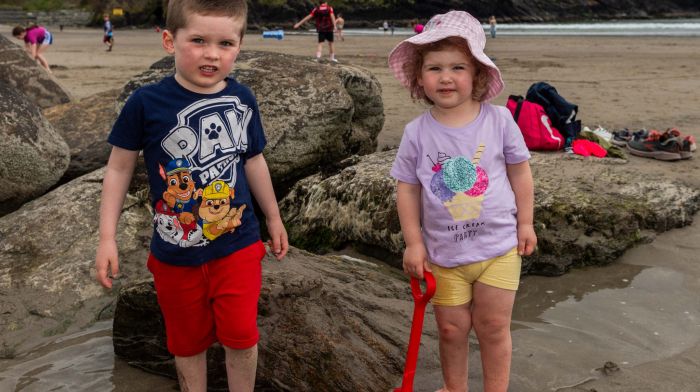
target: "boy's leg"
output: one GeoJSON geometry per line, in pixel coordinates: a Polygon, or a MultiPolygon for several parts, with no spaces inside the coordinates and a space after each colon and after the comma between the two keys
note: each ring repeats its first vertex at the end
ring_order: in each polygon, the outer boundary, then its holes
{"type": "Polygon", "coordinates": [[[484,392],[504,392],[508,390],[510,368],[512,353],[512,343],[510,330],[511,318],[516,291],[498,288],[484,284],[477,281],[474,285],[474,293],[472,315],[472,321],[479,343],[483,368],[484,386],[484,392]]]}
{"type": "Polygon", "coordinates": [[[207,348],[216,340],[214,328],[214,319],[208,295],[208,280],[206,276],[206,266],[190,267],[174,266],[161,262],[151,254],[148,259],[147,266],[153,275],[158,301],[165,323],[168,349],[175,357],[179,380],[182,391],[206,391],[206,356],[207,348]]]}
{"type": "Polygon", "coordinates": [[[258,353],[257,344],[251,348],[239,350],[224,346],[226,356],[225,360],[229,392],[252,392],[254,388],[257,364],[257,355],[258,353]]]}
{"type": "Polygon", "coordinates": [[[233,392],[252,392],[254,387],[257,362],[257,344],[259,337],[257,325],[257,307],[262,281],[261,261],[265,254],[265,246],[259,241],[255,243],[221,259],[210,262],[208,268],[212,290],[212,304],[214,316],[216,320],[216,332],[219,342],[224,346],[226,354],[225,362],[227,371],[229,390],[233,392]]]}
{"type": "Polygon", "coordinates": [[[439,347],[442,371],[444,380],[445,390],[452,392],[467,392],[467,379],[469,343],[469,332],[472,326],[471,313],[471,302],[465,304],[454,306],[434,306],[434,311],[438,327],[439,335],[439,347]]]}
{"type": "Polygon", "coordinates": [[[180,389],[181,392],[206,392],[207,388],[206,365],[206,350],[202,352],[202,353],[187,357],[181,357],[175,356],[176,367],[180,389]]]}
{"type": "Polygon", "coordinates": [[[329,55],[331,60],[335,60],[334,42],[332,41],[328,41],[329,49],[329,55]]]}

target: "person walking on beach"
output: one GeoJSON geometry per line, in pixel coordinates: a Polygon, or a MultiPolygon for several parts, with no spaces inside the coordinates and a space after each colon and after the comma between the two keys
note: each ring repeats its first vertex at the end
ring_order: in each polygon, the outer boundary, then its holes
{"type": "Polygon", "coordinates": [[[384,33],[385,35],[389,29],[389,24],[387,20],[384,20],[382,26],[384,33]]]}
{"type": "Polygon", "coordinates": [[[512,351],[510,329],[511,315],[521,270],[521,256],[532,254],[537,241],[533,225],[533,181],[528,160],[530,155],[518,127],[507,109],[487,102],[502,92],[504,86],[500,71],[484,52],[485,34],[479,21],[464,11],[451,11],[431,18],[422,32],[403,41],[389,54],[389,66],[395,77],[410,91],[411,97],[432,105],[430,109],[407,124],[390,174],[397,180],[397,209],[406,246],[403,257],[403,270],[411,276],[422,279],[425,271],[432,271],[438,287],[432,300],[439,333],[439,345],[444,385],[442,392],[467,391],[469,333],[473,328],[479,341],[484,378],[484,391],[507,391],[512,351]]]}
{"type": "Polygon", "coordinates": [[[491,38],[496,38],[496,34],[497,24],[496,19],[494,15],[491,15],[489,18],[490,32],[491,38]]]}
{"type": "Polygon", "coordinates": [[[343,30],[345,21],[343,17],[342,18],[342,13],[338,13],[335,19],[336,21],[336,30],[341,41],[344,41],[343,30]]]}
{"type": "Polygon", "coordinates": [[[287,233],[282,222],[263,151],[266,141],[256,100],[251,90],[230,76],[246,30],[247,6],[245,0],[170,0],[167,12],[167,27],[162,34],[162,44],[166,52],[174,56],[175,74],[136,90],[127,101],[112,129],[107,141],[113,146],[104,177],[100,212],[99,239],[95,264],[98,283],[110,289],[119,271],[116,237],[118,217],[141,149],[148,172],[154,226],[147,265],[153,276],[157,297],[165,322],[168,351],[174,355],[181,390],[205,392],[207,388],[206,351],[216,340],[224,346],[229,391],[254,391],[259,333],[256,322],[258,300],[261,288],[261,261],[266,252],[260,236],[260,226],[254,211],[253,196],[265,216],[270,248],[277,260],[281,260],[288,251],[287,233]]]}
{"type": "Polygon", "coordinates": [[[12,35],[16,38],[24,41],[25,49],[31,57],[33,59],[39,63],[48,73],[52,73],[48,62],[44,56],[44,53],[53,42],[53,36],[44,26],[32,25],[26,28],[19,26],[15,26],[12,31],[12,35]]]}
{"type": "Polygon", "coordinates": [[[310,13],[300,21],[293,26],[295,30],[313,17],[315,20],[315,24],[318,37],[318,44],[316,54],[317,61],[321,61],[323,42],[327,40],[329,49],[329,57],[331,62],[339,62],[335,57],[334,44],[334,31],[337,30],[337,22],[332,7],[327,2],[319,1],[319,5],[312,9],[310,13]]]}
{"type": "Polygon", "coordinates": [[[111,22],[108,14],[104,14],[103,17],[104,23],[103,28],[104,32],[103,39],[103,43],[109,47],[105,51],[111,51],[114,43],[113,34],[113,26],[111,22]]]}

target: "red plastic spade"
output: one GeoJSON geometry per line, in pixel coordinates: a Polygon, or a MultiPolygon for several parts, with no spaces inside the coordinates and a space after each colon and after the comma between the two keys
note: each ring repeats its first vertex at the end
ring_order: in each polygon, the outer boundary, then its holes
{"type": "Polygon", "coordinates": [[[415,278],[411,277],[411,289],[415,304],[408,348],[402,383],[401,387],[395,388],[393,392],[413,392],[413,385],[417,362],[423,325],[425,310],[427,304],[434,294],[436,286],[434,276],[429,272],[424,270],[424,279],[426,283],[426,291],[421,293],[420,281],[415,278]]]}

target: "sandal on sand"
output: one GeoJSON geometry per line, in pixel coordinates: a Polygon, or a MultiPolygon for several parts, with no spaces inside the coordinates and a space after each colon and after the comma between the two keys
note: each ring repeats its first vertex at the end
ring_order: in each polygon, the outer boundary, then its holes
{"type": "Polygon", "coordinates": [[[662,134],[662,138],[667,139],[675,139],[679,143],[680,147],[680,151],[682,159],[690,159],[692,156],[692,152],[697,148],[695,144],[695,140],[693,136],[689,135],[682,135],[680,131],[676,128],[667,128],[667,130],[662,134]]]}
{"type": "Polygon", "coordinates": [[[676,128],[669,128],[663,133],[671,136],[669,137],[676,137],[682,143],[680,144],[687,143],[689,146],[689,152],[693,152],[697,149],[695,137],[691,135],[682,135],[680,131],[676,128]]]}
{"type": "Polygon", "coordinates": [[[636,139],[630,140],[627,144],[628,151],[633,155],[661,160],[668,161],[676,161],[684,158],[681,152],[681,144],[677,138],[673,137],[669,134],[662,134],[655,130],[650,130],[647,139],[636,139]]]}
{"type": "Polygon", "coordinates": [[[620,130],[613,131],[613,136],[611,142],[615,145],[623,147],[627,145],[627,143],[631,140],[633,136],[632,132],[625,128],[620,130]]]}

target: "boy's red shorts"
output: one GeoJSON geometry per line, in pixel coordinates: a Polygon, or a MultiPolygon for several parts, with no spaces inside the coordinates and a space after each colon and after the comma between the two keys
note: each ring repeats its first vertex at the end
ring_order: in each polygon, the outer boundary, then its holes
{"type": "Polygon", "coordinates": [[[158,300],[165,322],[168,349],[173,355],[185,357],[195,355],[204,351],[217,340],[225,346],[235,349],[244,349],[252,347],[258,342],[259,336],[257,325],[257,307],[261,286],[261,261],[265,253],[265,246],[259,241],[225,257],[210,261],[200,266],[192,267],[175,266],[159,261],[150,253],[147,265],[153,275],[158,300]]]}

